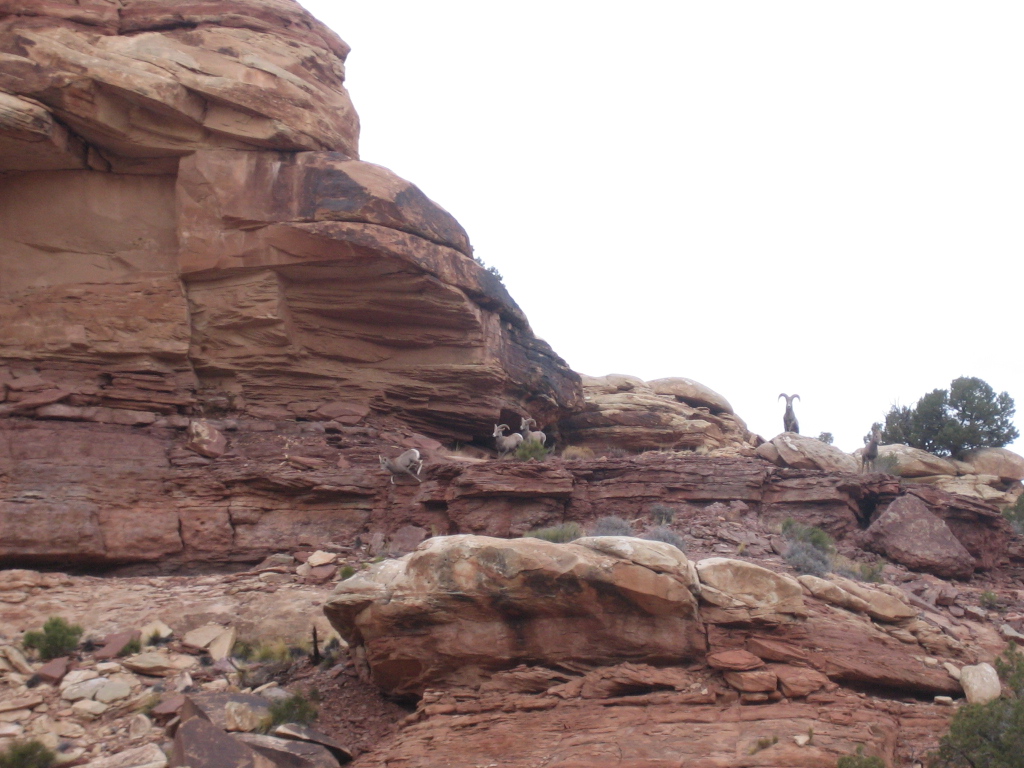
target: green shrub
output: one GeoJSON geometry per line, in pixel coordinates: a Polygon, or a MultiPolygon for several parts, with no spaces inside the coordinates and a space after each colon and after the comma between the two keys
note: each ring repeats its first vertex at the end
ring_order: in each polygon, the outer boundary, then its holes
{"type": "Polygon", "coordinates": [[[828,533],[817,527],[804,525],[791,518],[786,518],[782,525],[782,535],[791,542],[804,542],[827,554],[832,554],[835,550],[834,540],[828,533]]]}
{"type": "Polygon", "coordinates": [[[630,522],[617,516],[610,515],[598,518],[590,527],[590,535],[595,536],[631,536],[636,535],[630,522]]]}
{"type": "Polygon", "coordinates": [[[994,592],[990,590],[984,590],[979,596],[979,602],[981,606],[989,610],[1000,610],[1004,607],[1002,599],[994,592]]]}
{"type": "Polygon", "coordinates": [[[776,734],[771,737],[760,737],[757,741],[749,750],[748,754],[753,755],[778,743],[779,738],[776,734]]]}
{"type": "Polygon", "coordinates": [[[858,567],[859,575],[860,580],[873,583],[881,583],[884,581],[883,574],[886,563],[884,561],[880,561],[873,564],[860,563],[858,567]]]}
{"type": "Polygon", "coordinates": [[[855,755],[849,755],[840,757],[837,764],[837,768],[886,768],[884,761],[876,756],[866,756],[862,753],[864,749],[863,745],[858,745],[855,755]]]}
{"type": "Polygon", "coordinates": [[[28,741],[16,741],[0,753],[0,768],[50,768],[56,764],[57,755],[40,742],[35,740],[28,741]]]}
{"type": "Polygon", "coordinates": [[[832,445],[834,441],[834,437],[832,433],[828,432],[823,432],[819,434],[817,439],[825,444],[832,445]]]}
{"type": "Polygon", "coordinates": [[[995,666],[1004,684],[1001,698],[985,704],[967,704],[959,708],[951,720],[949,732],[941,739],[938,751],[931,756],[929,766],[936,768],[1020,768],[1024,754],[1024,656],[1012,642],[1001,658],[996,660],[995,666]]]}
{"type": "Polygon", "coordinates": [[[576,522],[568,522],[560,525],[537,529],[526,533],[523,537],[530,537],[537,538],[556,543],[566,543],[585,536],[583,529],[576,522]]]}
{"type": "Polygon", "coordinates": [[[356,573],[356,569],[350,565],[344,565],[340,570],[340,580],[346,580],[352,577],[356,573]]]}
{"type": "Polygon", "coordinates": [[[119,657],[124,657],[140,653],[142,649],[142,642],[137,638],[127,643],[123,649],[118,654],[119,657]]]}
{"type": "Polygon", "coordinates": [[[808,574],[821,577],[832,571],[831,559],[827,553],[803,541],[790,541],[785,557],[786,561],[800,574],[808,574]]]}
{"type": "Polygon", "coordinates": [[[882,436],[885,444],[903,443],[937,454],[958,457],[968,450],[984,447],[1002,447],[1014,441],[1020,435],[1013,423],[1015,404],[1007,392],[996,394],[990,385],[977,377],[960,377],[951,382],[949,389],[936,389],[922,397],[913,408],[893,405],[886,417],[882,436]]]}
{"type": "Polygon", "coordinates": [[[44,661],[69,655],[76,650],[80,638],[84,631],[82,627],[75,625],[71,625],[61,617],[54,616],[49,618],[44,625],[42,631],[30,631],[25,633],[22,643],[26,649],[36,650],[44,661]]]}
{"type": "Polygon", "coordinates": [[[514,455],[517,460],[526,461],[530,460],[543,461],[548,457],[551,451],[545,447],[542,443],[533,440],[529,441],[524,441],[516,450],[514,455]]]}
{"type": "Polygon", "coordinates": [[[685,551],[685,543],[681,536],[673,530],[665,526],[655,526],[648,530],[643,534],[642,538],[646,540],[657,541],[669,544],[676,547],[681,551],[685,551]]]}
{"type": "Polygon", "coordinates": [[[650,509],[651,516],[656,524],[660,526],[666,526],[671,525],[674,521],[676,510],[672,507],[662,504],[653,504],[650,509]]]}
{"type": "Polygon", "coordinates": [[[287,699],[271,702],[268,711],[268,716],[264,723],[264,733],[276,726],[289,723],[304,725],[310,725],[318,716],[318,707],[299,692],[287,699]]]}

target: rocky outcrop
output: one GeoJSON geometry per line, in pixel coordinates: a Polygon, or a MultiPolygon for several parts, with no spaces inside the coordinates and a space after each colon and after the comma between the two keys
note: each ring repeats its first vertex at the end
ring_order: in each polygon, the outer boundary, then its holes
{"type": "Polygon", "coordinates": [[[943,520],[932,513],[921,499],[911,494],[894,500],[868,529],[867,534],[872,546],[881,553],[915,570],[928,572],[945,577],[968,577],[975,571],[976,563],[968,550],[957,540],[943,520]]]}
{"type": "Polygon", "coordinates": [[[324,408],[394,414],[430,433],[467,442],[490,434],[493,422],[527,412],[543,426],[575,407],[581,394],[578,377],[538,338],[499,280],[473,259],[467,235],[453,218],[415,187],[383,168],[358,161],[358,121],[344,85],[346,44],[291,0],[245,0],[228,4],[131,0],[70,5],[33,0],[0,6],[0,186],[0,414],[108,424],[151,424],[159,417],[231,412],[267,419],[322,419],[324,408]]]}
{"type": "Polygon", "coordinates": [[[583,376],[584,402],[581,411],[562,420],[558,426],[565,442],[597,450],[620,449],[632,452],[650,450],[728,451],[736,455],[751,455],[756,440],[725,398],[701,384],[685,378],[669,378],[646,382],[634,377],[614,374],[601,377],[583,376]]]}
{"type": "Polygon", "coordinates": [[[785,432],[757,448],[757,454],[763,458],[783,466],[799,469],[816,469],[828,472],[855,473],[859,470],[859,463],[850,455],[833,446],[816,439],[789,432],[785,432]]]}
{"type": "Polygon", "coordinates": [[[840,608],[820,600],[794,580],[747,562],[713,557],[682,568],[682,553],[669,557],[634,538],[602,537],[563,544],[524,540],[508,541],[461,536],[432,541],[402,560],[385,562],[340,585],[324,608],[335,627],[352,643],[358,667],[388,690],[419,693],[419,708],[399,737],[359,765],[427,765],[437,750],[458,743],[450,758],[453,765],[476,765],[487,747],[473,735],[485,733],[490,745],[501,744],[502,764],[621,765],[626,753],[636,765],[658,765],[661,755],[727,767],[746,765],[754,753],[763,766],[823,765],[855,750],[851,737],[890,761],[896,756],[901,713],[855,694],[860,689],[898,691],[923,697],[962,695],[960,684],[939,658],[956,671],[977,656],[918,614],[895,588],[875,588],[838,580],[835,590],[856,589],[859,603],[840,608]],[[670,609],[668,591],[651,603],[648,588],[607,615],[608,606],[578,580],[583,562],[601,574],[603,600],[616,601],[627,570],[632,584],[653,584],[668,574],[687,588],[676,591],[678,609],[670,609]],[[696,629],[705,639],[658,660],[621,661],[638,642],[656,645],[685,614],[690,638],[696,629]],[[625,611],[645,617],[646,635],[604,633],[625,611]],[[485,653],[474,639],[482,632],[496,639],[497,653],[485,653]],[[540,626],[559,629],[546,645],[534,643],[540,626]],[[552,616],[552,602],[570,591],[576,597],[552,616]],[[618,554],[611,562],[589,559],[586,549],[618,554]],[[617,649],[620,661],[600,661],[602,647],[617,649]],[[572,740],[555,739],[548,728],[569,728],[572,740]],[[483,629],[476,626],[481,603],[490,605],[483,629]],[[877,727],[846,731],[863,716],[877,727]],[[422,607],[439,604],[443,609],[428,615],[422,607]],[[537,557],[558,567],[536,567],[537,557]],[[524,655],[504,653],[510,643],[524,655]],[[695,611],[692,591],[701,595],[695,611]]]}
{"type": "Polygon", "coordinates": [[[523,663],[540,664],[578,663],[607,664],[618,659],[649,661],[691,658],[704,652],[704,634],[696,615],[696,577],[684,555],[671,544],[605,537],[560,545],[537,539],[504,540],[473,536],[453,536],[428,540],[411,555],[384,564],[344,581],[324,609],[329,619],[370,668],[373,681],[391,695],[418,695],[438,682],[468,684],[486,679],[486,673],[523,663]]]}

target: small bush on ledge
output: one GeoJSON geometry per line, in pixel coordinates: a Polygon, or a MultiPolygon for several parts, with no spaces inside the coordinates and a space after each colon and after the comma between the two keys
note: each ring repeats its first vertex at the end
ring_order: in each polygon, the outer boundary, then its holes
{"type": "Polygon", "coordinates": [[[79,640],[84,631],[82,627],[75,625],[71,625],[63,618],[55,616],[49,618],[44,625],[42,631],[30,631],[25,633],[22,643],[25,648],[37,651],[42,659],[46,661],[73,653],[78,647],[79,640]]]}
{"type": "Polygon", "coordinates": [[[576,539],[583,537],[585,534],[582,528],[576,522],[569,522],[560,525],[543,528],[527,532],[524,537],[538,538],[547,541],[555,543],[567,543],[576,539]]]}
{"type": "Polygon", "coordinates": [[[0,768],[50,768],[56,764],[57,755],[38,740],[16,741],[0,752],[0,768]]]}
{"type": "Polygon", "coordinates": [[[608,515],[597,519],[591,526],[590,531],[590,535],[595,536],[634,536],[635,534],[632,526],[630,522],[620,517],[612,515],[608,515]]]}
{"type": "Polygon", "coordinates": [[[543,461],[549,456],[550,452],[543,444],[536,441],[528,441],[520,444],[514,455],[517,460],[526,461],[533,459],[537,461],[543,461]]]}

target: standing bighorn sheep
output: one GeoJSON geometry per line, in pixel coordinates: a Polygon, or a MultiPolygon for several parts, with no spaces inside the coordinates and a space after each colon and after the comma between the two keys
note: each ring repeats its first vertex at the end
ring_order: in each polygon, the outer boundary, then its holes
{"type": "Polygon", "coordinates": [[[792,404],[794,399],[800,399],[799,394],[789,395],[781,393],[778,399],[785,398],[787,403],[786,410],[784,414],[784,431],[799,434],[799,424],[794,412],[792,404]]]}
{"type": "Polygon", "coordinates": [[[503,434],[505,430],[510,430],[509,426],[505,424],[495,424],[493,435],[500,459],[509,452],[516,451],[523,441],[523,435],[518,433],[513,433],[507,436],[503,434]]]}
{"type": "Polygon", "coordinates": [[[879,447],[882,437],[878,425],[873,425],[871,433],[871,438],[866,444],[861,456],[861,472],[874,471],[874,465],[879,453],[879,447]]]}
{"type": "Polygon", "coordinates": [[[546,436],[544,432],[540,431],[530,431],[530,425],[537,427],[537,422],[531,418],[523,418],[521,422],[520,431],[524,442],[537,442],[543,445],[546,441],[546,436]]]}
{"type": "Polygon", "coordinates": [[[420,452],[414,448],[406,451],[396,458],[392,459],[385,458],[384,456],[379,456],[381,468],[387,471],[391,474],[390,480],[391,484],[395,484],[395,474],[407,474],[414,478],[417,483],[421,483],[419,474],[423,466],[423,461],[420,457],[420,452]]]}

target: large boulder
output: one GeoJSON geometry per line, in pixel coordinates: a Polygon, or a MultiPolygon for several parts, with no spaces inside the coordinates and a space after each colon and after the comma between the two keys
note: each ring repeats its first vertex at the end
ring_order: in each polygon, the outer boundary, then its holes
{"type": "Polygon", "coordinates": [[[958,474],[957,467],[954,461],[940,457],[923,450],[902,444],[879,445],[879,451],[875,466],[891,474],[907,478],[915,478],[939,475],[954,476],[958,474]]]}
{"type": "Polygon", "coordinates": [[[1005,448],[981,448],[967,453],[963,458],[963,462],[970,466],[973,474],[994,476],[1005,482],[1019,481],[1024,480],[1024,457],[1005,448]]]}
{"type": "Polygon", "coordinates": [[[690,379],[674,378],[645,382],[635,377],[612,374],[600,377],[583,376],[584,403],[581,411],[562,420],[558,426],[566,442],[598,449],[618,448],[636,452],[653,449],[715,451],[727,450],[742,455],[752,455],[753,437],[725,399],[712,390],[690,379]]]}
{"type": "Polygon", "coordinates": [[[464,535],[429,539],[410,555],[383,563],[340,583],[323,610],[333,625],[365,662],[374,682],[392,695],[416,695],[440,681],[468,683],[491,671],[510,668],[521,663],[559,664],[564,663],[608,664],[623,658],[652,662],[701,656],[706,643],[697,613],[693,572],[682,552],[668,544],[629,538],[603,537],[563,545],[532,538],[508,540],[464,535]]]}
{"type": "MultiPolygon", "coordinates": [[[[815,469],[828,472],[847,473],[856,473],[859,469],[858,461],[852,456],[833,446],[816,439],[787,432],[777,436],[770,441],[782,465],[797,469],[815,469]]],[[[770,454],[761,453],[763,457],[770,458],[770,454]]]]}
{"type": "Polygon", "coordinates": [[[700,594],[702,602],[707,603],[701,614],[708,622],[718,623],[751,622],[770,623],[790,621],[795,617],[804,615],[803,594],[799,581],[749,562],[713,556],[697,562],[696,567],[700,582],[700,594]]]}
{"type": "Polygon", "coordinates": [[[907,494],[894,500],[878,518],[871,524],[866,533],[871,546],[880,553],[915,570],[924,571],[948,578],[967,578],[973,573],[977,565],[976,560],[954,535],[944,521],[929,510],[927,505],[919,497],[907,494]]]}

